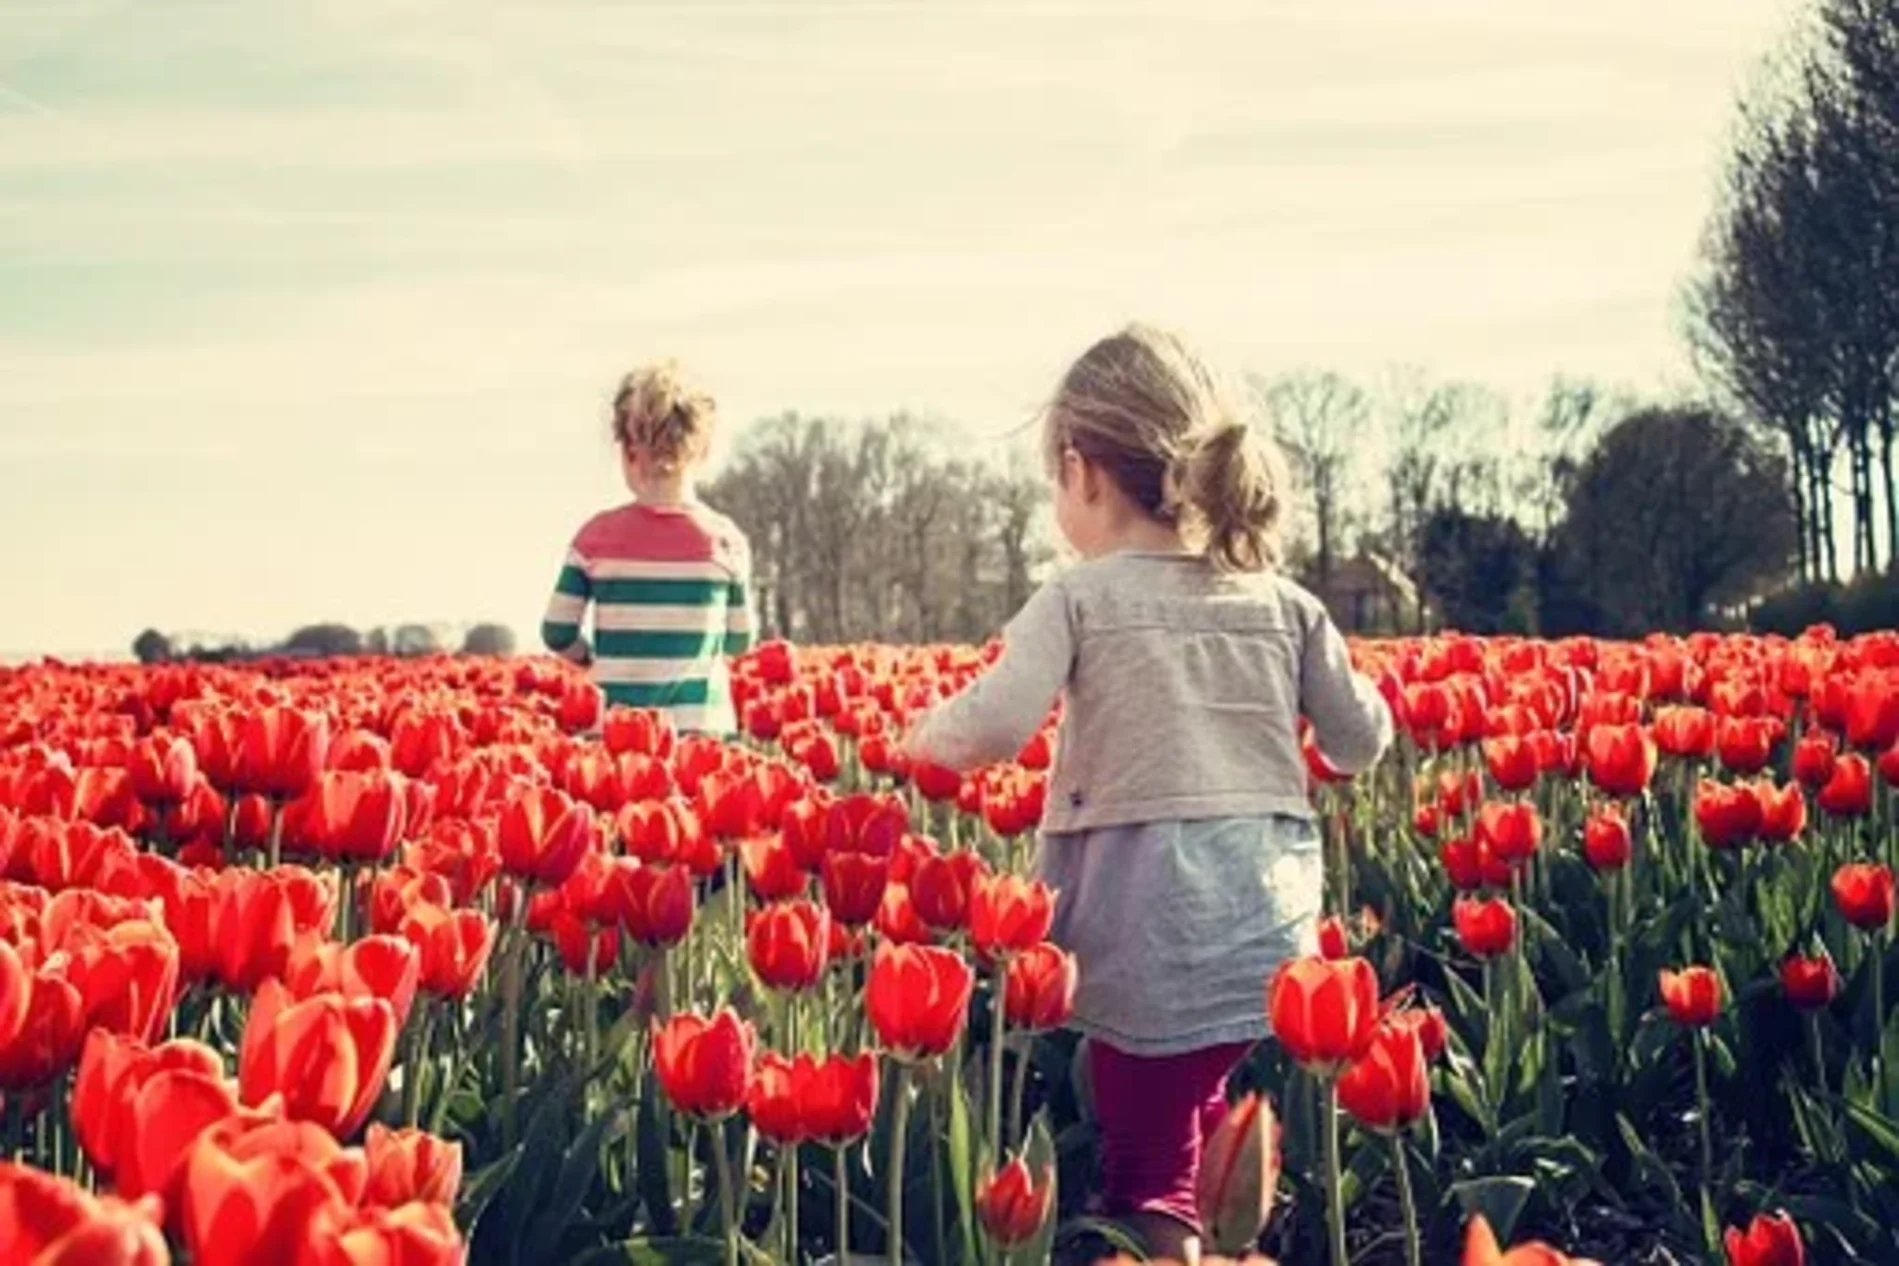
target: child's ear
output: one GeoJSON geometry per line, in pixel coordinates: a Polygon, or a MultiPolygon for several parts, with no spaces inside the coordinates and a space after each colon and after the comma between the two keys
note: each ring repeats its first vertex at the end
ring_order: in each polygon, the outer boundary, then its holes
{"type": "Polygon", "coordinates": [[[1100,500],[1104,491],[1103,486],[1104,475],[1099,467],[1078,454],[1075,459],[1080,482],[1078,488],[1082,501],[1086,504],[1092,504],[1100,500]]]}

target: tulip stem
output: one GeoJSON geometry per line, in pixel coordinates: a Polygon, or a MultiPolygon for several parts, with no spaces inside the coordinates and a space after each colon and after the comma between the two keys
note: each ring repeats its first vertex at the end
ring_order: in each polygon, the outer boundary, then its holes
{"type": "Polygon", "coordinates": [[[1324,1156],[1327,1214],[1332,1266],[1349,1266],[1345,1229],[1345,1213],[1342,1200],[1339,1106],[1336,1075],[1326,1077],[1324,1084],[1324,1156]]]}
{"type": "Polygon", "coordinates": [[[1875,931],[1870,938],[1873,958],[1872,967],[1873,1031],[1871,1042],[1871,1061],[1876,1074],[1875,1085],[1881,1084],[1884,1071],[1882,1054],[1885,1029],[1884,979],[1885,937],[1884,931],[1875,931]]]}
{"type": "Polygon", "coordinates": [[[1700,1174],[1705,1207],[1711,1200],[1713,1165],[1713,1153],[1711,1137],[1710,1103],[1707,1085],[1705,1047],[1707,1030],[1697,1027],[1693,1033],[1693,1045],[1698,1113],[1698,1129],[1701,1167],[1700,1174]]]}
{"type": "Polygon", "coordinates": [[[1826,1069],[1822,1036],[1818,1011],[1812,1011],[1807,1015],[1808,1038],[1810,1053],[1813,1063],[1816,1083],[1823,1097],[1827,1093],[1826,1069]]]}
{"type": "Polygon", "coordinates": [[[841,1144],[833,1148],[833,1173],[836,1259],[840,1266],[845,1266],[849,1261],[849,1194],[846,1152],[849,1144],[841,1144]]]}
{"type": "Polygon", "coordinates": [[[713,1123],[709,1127],[718,1181],[726,1266],[738,1266],[738,1230],[733,1179],[723,1123],[713,1123]]]}
{"type": "Polygon", "coordinates": [[[404,1107],[404,1122],[411,1128],[418,1126],[422,1093],[422,1073],[428,1062],[434,1018],[434,1008],[425,1000],[420,1008],[419,1023],[403,1073],[404,1107]]]}
{"type": "Polygon", "coordinates": [[[1025,1049],[1018,1054],[1018,1061],[1014,1072],[1010,1124],[1010,1137],[1017,1140],[1022,1140],[1022,1125],[1024,1113],[1026,1086],[1030,1064],[1029,1051],[1025,1049]]]}
{"type": "Polygon", "coordinates": [[[1402,1134],[1394,1131],[1390,1136],[1393,1166],[1396,1175],[1406,1238],[1406,1254],[1407,1266],[1421,1266],[1421,1249],[1416,1208],[1405,1145],[1402,1134]]]}
{"type": "Polygon", "coordinates": [[[993,1026],[991,1035],[989,1093],[989,1129],[988,1140],[994,1165],[999,1170],[1005,1150],[1002,1129],[1002,1107],[1004,1091],[1004,1049],[1006,1040],[1005,971],[1002,961],[998,959],[991,997],[993,1026]]]}
{"type": "Polygon", "coordinates": [[[793,1142],[786,1145],[783,1154],[785,1215],[784,1220],[784,1259],[788,1266],[796,1266],[799,1241],[799,1199],[800,1193],[799,1144],[793,1142]]]}
{"type": "Polygon", "coordinates": [[[268,868],[273,870],[277,868],[280,862],[284,809],[282,802],[274,798],[271,801],[271,813],[267,844],[267,860],[268,868]]]}
{"type": "Polygon", "coordinates": [[[521,1073],[521,1057],[520,1012],[523,987],[523,960],[528,941],[524,929],[527,893],[517,888],[506,953],[503,966],[502,999],[503,1038],[502,1045],[503,1117],[503,1148],[512,1148],[517,1139],[518,1113],[517,1097],[521,1073]]]}
{"type": "Polygon", "coordinates": [[[905,1257],[903,1228],[904,1218],[905,1158],[910,1111],[910,1076],[907,1066],[900,1066],[894,1082],[895,1101],[893,1107],[888,1179],[888,1196],[889,1218],[887,1253],[889,1266],[903,1266],[905,1257]]]}

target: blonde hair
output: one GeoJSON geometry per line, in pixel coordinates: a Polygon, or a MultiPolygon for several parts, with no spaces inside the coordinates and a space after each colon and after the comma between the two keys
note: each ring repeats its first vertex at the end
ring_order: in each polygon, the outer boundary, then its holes
{"type": "Polygon", "coordinates": [[[622,378],[612,403],[612,435],[623,449],[641,451],[658,467],[670,473],[705,457],[716,420],[716,405],[712,396],[689,381],[675,360],[667,360],[629,372],[622,378]]]}
{"type": "Polygon", "coordinates": [[[1214,565],[1224,571],[1262,571],[1279,562],[1278,533],[1286,475],[1277,448],[1255,434],[1231,393],[1202,358],[1172,333],[1136,323],[1092,345],[1068,370],[1048,411],[1044,436],[1052,470],[1069,449],[1103,470],[1137,506],[1160,521],[1176,523],[1214,565]]]}

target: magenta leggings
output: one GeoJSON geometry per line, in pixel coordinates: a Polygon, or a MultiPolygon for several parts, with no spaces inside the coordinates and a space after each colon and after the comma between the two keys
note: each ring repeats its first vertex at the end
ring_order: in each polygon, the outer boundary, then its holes
{"type": "Polygon", "coordinates": [[[1140,1213],[1166,1215],[1198,1230],[1195,1187],[1203,1145],[1226,1114],[1226,1078],[1251,1049],[1248,1043],[1227,1044],[1170,1056],[1140,1057],[1089,1039],[1090,1065],[1101,1148],[1104,1212],[1111,1217],[1140,1213]]]}

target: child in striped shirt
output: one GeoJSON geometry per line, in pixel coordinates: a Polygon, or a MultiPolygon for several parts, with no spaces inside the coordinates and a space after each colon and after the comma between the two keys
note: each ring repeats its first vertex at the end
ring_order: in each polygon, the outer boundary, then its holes
{"type": "Polygon", "coordinates": [[[612,428],[632,502],[593,516],[573,539],[542,626],[543,641],[550,650],[590,667],[608,705],[660,710],[681,732],[726,735],[736,730],[726,659],[749,648],[752,638],[749,544],[737,526],[699,501],[692,480],[708,453],[716,412],[713,398],[687,383],[671,361],[626,374],[614,398],[612,428]],[[589,605],[594,609],[592,646],[580,629],[589,605]]]}

